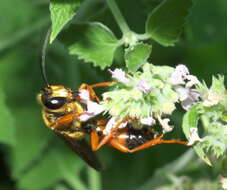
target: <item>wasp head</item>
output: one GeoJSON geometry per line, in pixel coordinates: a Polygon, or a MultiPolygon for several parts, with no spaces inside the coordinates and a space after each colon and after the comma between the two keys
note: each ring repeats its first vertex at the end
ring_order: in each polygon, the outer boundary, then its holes
{"type": "Polygon", "coordinates": [[[63,111],[67,108],[67,103],[69,103],[73,101],[75,99],[74,94],[71,89],[65,87],[61,85],[49,85],[43,89],[38,95],[38,100],[40,104],[44,107],[44,109],[48,110],[52,112],[56,112],[63,111]]]}

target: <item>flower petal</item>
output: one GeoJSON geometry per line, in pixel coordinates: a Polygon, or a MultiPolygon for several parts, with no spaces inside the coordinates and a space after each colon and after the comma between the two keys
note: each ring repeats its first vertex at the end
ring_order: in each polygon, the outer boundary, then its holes
{"type": "Polygon", "coordinates": [[[101,105],[95,102],[89,101],[87,103],[87,112],[91,114],[97,115],[104,111],[104,107],[101,105]]]}
{"type": "Polygon", "coordinates": [[[151,90],[151,86],[145,81],[141,79],[141,81],[140,79],[137,85],[138,89],[144,93],[146,94],[150,92],[151,90]]]}
{"type": "MultiPolygon", "coordinates": [[[[116,126],[118,123],[119,122],[117,122],[115,117],[112,117],[108,122],[106,125],[105,129],[103,130],[103,134],[105,134],[105,135],[109,133],[110,131],[111,133],[112,128],[116,126]]],[[[127,124],[129,122],[124,122],[126,123],[122,123],[119,127],[120,128],[124,128],[127,124]]]]}
{"type": "Polygon", "coordinates": [[[196,128],[190,128],[190,135],[188,139],[189,139],[189,141],[187,145],[189,145],[189,146],[194,144],[194,143],[198,141],[200,142],[203,140],[199,137],[198,133],[198,129],[196,128]]]}
{"type": "Polygon", "coordinates": [[[163,129],[163,133],[165,133],[169,132],[173,130],[174,126],[172,126],[168,124],[170,120],[169,118],[165,118],[163,119],[159,116],[157,117],[159,122],[163,129]]]}
{"type": "Polygon", "coordinates": [[[85,89],[81,89],[80,91],[79,89],[79,96],[81,100],[81,102],[86,104],[88,100],[89,102],[90,98],[89,91],[85,89]]]}
{"type": "Polygon", "coordinates": [[[144,118],[140,119],[140,123],[144,125],[152,126],[153,125],[156,123],[155,119],[152,118],[154,117],[146,117],[148,118],[144,118]]]}
{"type": "Polygon", "coordinates": [[[129,81],[128,77],[127,79],[126,77],[126,73],[121,69],[116,69],[113,71],[112,72],[109,68],[109,72],[112,74],[112,78],[114,78],[120,82],[125,83],[123,84],[127,84],[129,81]]]}
{"type": "Polygon", "coordinates": [[[186,84],[187,89],[188,88],[191,88],[193,85],[200,84],[200,82],[196,76],[192,75],[187,75],[186,78],[188,81],[186,84]]]}

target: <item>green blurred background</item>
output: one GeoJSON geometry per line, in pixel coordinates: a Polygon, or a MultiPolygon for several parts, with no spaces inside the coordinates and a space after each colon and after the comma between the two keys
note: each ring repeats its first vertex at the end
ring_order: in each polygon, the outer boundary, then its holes
{"type": "MultiPolygon", "coordinates": [[[[179,162],[173,162],[177,159],[186,160],[181,155],[185,152],[191,156],[191,161],[178,172],[174,179],[183,184],[180,189],[205,189],[216,190],[218,167],[213,169],[200,162],[187,148],[180,145],[161,145],[129,155],[121,153],[107,146],[97,153],[106,167],[105,171],[100,174],[95,173],[92,169],[88,169],[84,163],[75,155],[49,130],[45,127],[41,118],[40,108],[36,101],[36,96],[43,84],[40,72],[40,53],[44,37],[50,24],[49,1],[45,0],[15,0],[13,1],[0,1],[0,190],[87,190],[101,190],[99,182],[104,190],[127,189],[149,190],[156,189],[175,189],[171,180],[162,181],[160,170],[165,173],[178,166],[179,162]],[[163,167],[170,163],[169,168],[163,167]],[[183,178],[178,176],[188,176],[183,178]]],[[[227,65],[226,61],[227,53],[227,0],[198,0],[192,9],[180,40],[175,47],[162,47],[153,43],[153,50],[150,60],[153,64],[176,65],[180,63],[186,64],[192,73],[210,84],[212,74],[227,74],[227,65]]],[[[108,72],[95,68],[89,63],[84,63],[73,56],[69,56],[63,46],[57,41],[49,47],[47,61],[48,77],[51,83],[62,84],[76,90],[82,82],[90,84],[109,80],[108,72]]],[[[142,34],[147,13],[157,5],[162,0],[118,0],[118,4],[130,27],[135,31],[142,34]]],[[[79,19],[84,20],[100,21],[113,30],[119,38],[120,32],[110,12],[102,0],[97,0],[89,9],[88,14],[79,19]]],[[[173,136],[185,139],[180,129],[182,112],[176,112],[173,117],[178,128],[169,137],[173,136]]],[[[117,54],[115,60],[117,65],[121,56],[117,54]]]]}

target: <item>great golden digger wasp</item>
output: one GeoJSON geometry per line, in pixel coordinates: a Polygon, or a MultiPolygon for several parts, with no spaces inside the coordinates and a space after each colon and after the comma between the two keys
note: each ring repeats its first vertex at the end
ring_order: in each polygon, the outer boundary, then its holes
{"type": "MultiPolygon", "coordinates": [[[[50,34],[50,29],[47,34],[43,45],[42,52],[42,57],[41,66],[42,76],[46,84],[37,97],[38,101],[42,106],[42,116],[44,121],[48,128],[52,130],[68,144],[72,149],[77,154],[92,167],[98,170],[102,170],[102,164],[101,164],[89,145],[87,143],[85,139],[85,134],[90,134],[91,128],[90,126],[96,125],[95,120],[90,120],[85,122],[81,122],[80,118],[86,111],[86,105],[80,102],[80,99],[78,95],[78,91],[74,91],[61,85],[53,85],[49,84],[47,78],[45,68],[45,61],[47,48],[50,34]]],[[[78,90],[87,89],[89,92],[90,99],[95,101],[99,101],[99,99],[96,95],[91,86],[84,84],[78,90]]],[[[101,86],[106,85],[104,82],[101,86]]]]}
{"type": "Polygon", "coordinates": [[[114,118],[109,118],[109,116],[102,116],[101,118],[99,112],[93,115],[89,112],[89,104],[83,101],[80,95],[82,91],[87,92],[89,97],[88,99],[90,104],[98,104],[100,100],[93,89],[97,87],[104,87],[108,86],[113,82],[106,82],[92,85],[82,84],[78,90],[79,91],[74,91],[61,85],[52,85],[48,83],[46,75],[45,66],[46,49],[48,43],[49,35],[47,35],[43,46],[41,67],[43,78],[46,84],[45,86],[38,95],[38,102],[43,106],[42,115],[43,119],[48,128],[54,131],[59,136],[64,139],[67,144],[85,161],[92,167],[97,170],[101,170],[102,166],[94,153],[96,151],[104,145],[108,145],[123,152],[135,152],[162,143],[170,143],[187,144],[186,142],[178,140],[163,140],[163,134],[154,131],[145,127],[138,129],[133,128],[134,123],[138,122],[136,118],[124,118],[121,122],[116,122],[114,118]],[[90,145],[88,145],[85,139],[85,135],[90,135],[90,145]],[[91,114],[87,119],[82,118],[88,115],[91,114]]]}

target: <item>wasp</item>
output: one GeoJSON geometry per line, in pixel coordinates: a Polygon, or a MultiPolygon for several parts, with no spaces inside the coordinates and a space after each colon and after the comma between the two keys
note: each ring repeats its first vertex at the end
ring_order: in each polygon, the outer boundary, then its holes
{"type": "MultiPolygon", "coordinates": [[[[91,166],[97,170],[101,170],[102,166],[94,153],[91,148],[87,143],[85,139],[85,135],[87,134],[89,135],[92,129],[92,126],[96,126],[96,120],[90,120],[82,123],[79,117],[86,112],[86,106],[80,102],[78,96],[78,92],[75,92],[70,89],[65,87],[61,85],[52,85],[48,84],[38,95],[38,102],[43,106],[42,115],[43,119],[47,127],[54,131],[59,137],[63,138],[68,145],[84,160],[91,166]]],[[[87,85],[83,84],[81,89],[85,87],[90,87],[87,85]]],[[[93,99],[98,99],[95,95],[93,99]]]]}
{"type": "Polygon", "coordinates": [[[43,47],[41,66],[42,76],[46,84],[39,94],[37,99],[42,106],[42,116],[45,124],[68,144],[74,152],[78,154],[84,161],[96,170],[100,170],[103,168],[101,163],[94,153],[104,145],[108,145],[122,152],[132,153],[158,144],[167,143],[187,144],[186,142],[178,140],[163,140],[163,134],[154,131],[146,127],[143,127],[139,129],[134,129],[133,124],[139,121],[135,118],[124,118],[122,121],[114,123],[110,131],[106,133],[106,127],[111,120],[104,118],[99,119],[95,117],[86,121],[81,121],[80,117],[87,111],[86,105],[80,100],[79,93],[80,90],[87,90],[89,93],[90,99],[95,102],[99,102],[100,100],[93,89],[99,87],[107,87],[115,81],[96,84],[92,85],[82,84],[78,90],[79,91],[74,91],[61,85],[52,85],[48,83],[45,68],[45,64],[46,50],[49,38],[47,34],[43,47]],[[90,146],[85,139],[86,135],[90,136],[90,146]],[[125,125],[125,128],[120,126],[125,125]]]}
{"type": "MultiPolygon", "coordinates": [[[[47,33],[43,46],[42,50],[41,71],[45,86],[38,95],[37,98],[42,107],[42,115],[45,125],[53,131],[68,144],[75,153],[76,153],[86,162],[92,167],[97,170],[102,170],[102,165],[92,150],[90,146],[85,139],[86,134],[90,135],[91,127],[96,125],[95,119],[84,122],[81,122],[80,117],[86,110],[86,106],[80,100],[78,94],[79,91],[74,91],[61,85],[55,85],[49,84],[47,79],[45,67],[45,62],[48,43],[50,35],[50,29],[47,33]]],[[[93,101],[99,101],[99,99],[94,92],[93,87],[106,86],[106,83],[102,83],[102,84],[91,86],[84,84],[82,84],[79,90],[86,89],[89,91],[89,95],[93,101]]]]}

